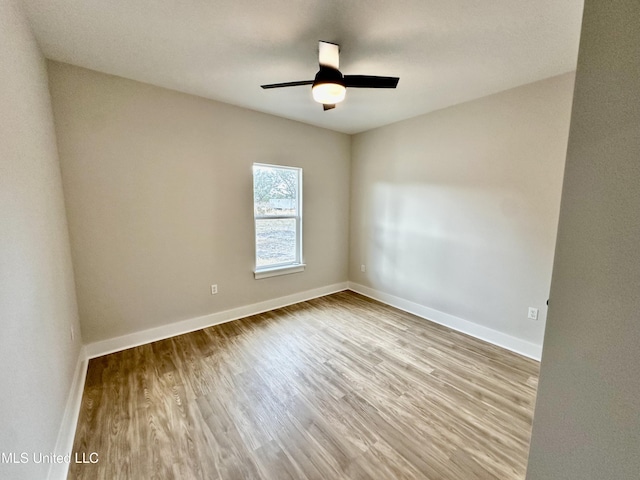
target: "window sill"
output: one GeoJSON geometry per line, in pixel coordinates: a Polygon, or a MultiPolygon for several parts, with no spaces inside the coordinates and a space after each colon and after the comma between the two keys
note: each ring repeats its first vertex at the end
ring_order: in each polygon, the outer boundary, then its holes
{"type": "Polygon", "coordinates": [[[261,279],[276,276],[284,275],[301,272],[305,270],[306,264],[295,264],[293,265],[289,265],[269,268],[269,267],[259,269],[254,271],[255,279],[261,279]]]}

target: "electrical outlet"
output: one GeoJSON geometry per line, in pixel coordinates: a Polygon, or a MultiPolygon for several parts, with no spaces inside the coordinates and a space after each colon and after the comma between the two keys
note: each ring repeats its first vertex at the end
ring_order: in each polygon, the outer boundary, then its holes
{"type": "Polygon", "coordinates": [[[528,312],[528,319],[532,320],[536,320],[538,319],[538,315],[539,309],[534,307],[529,307],[528,312]]]}
{"type": "Polygon", "coordinates": [[[361,272],[366,272],[366,267],[363,263],[360,268],[361,270],[361,272]]]}
{"type": "Polygon", "coordinates": [[[218,293],[218,289],[217,284],[213,284],[215,285],[211,285],[211,294],[214,295],[218,293]]]}

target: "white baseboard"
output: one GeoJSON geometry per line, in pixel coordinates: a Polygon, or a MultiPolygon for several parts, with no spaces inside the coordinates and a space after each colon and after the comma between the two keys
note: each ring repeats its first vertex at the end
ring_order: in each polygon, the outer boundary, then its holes
{"type": "Polygon", "coordinates": [[[504,333],[440,311],[416,303],[360,284],[349,282],[349,289],[355,292],[374,299],[399,309],[460,332],[535,360],[540,361],[542,352],[542,346],[504,333]]]}
{"type": "Polygon", "coordinates": [[[93,358],[164,339],[235,320],[304,301],[342,291],[348,289],[348,282],[343,282],[289,295],[203,316],[197,317],[134,333],[88,344],[85,346],[88,358],[93,358]]]}
{"type": "MultiPolygon", "coordinates": [[[[54,451],[56,455],[71,455],[72,451],[75,434],[80,411],[83,392],[87,372],[88,360],[86,353],[85,347],[81,347],[78,358],[72,384],[68,395],[63,418],[56,442],[55,450],[54,451]]],[[[69,463],[65,462],[56,463],[52,462],[49,469],[48,480],[62,480],[67,478],[69,467],[69,463]]]]}

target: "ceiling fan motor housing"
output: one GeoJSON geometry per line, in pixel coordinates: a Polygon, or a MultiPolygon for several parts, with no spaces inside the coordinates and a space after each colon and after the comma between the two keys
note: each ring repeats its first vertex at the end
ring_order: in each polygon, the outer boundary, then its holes
{"type": "Polygon", "coordinates": [[[313,86],[329,83],[334,84],[345,86],[343,74],[339,70],[329,67],[324,66],[320,66],[320,69],[315,76],[313,86]]]}
{"type": "Polygon", "coordinates": [[[334,108],[336,104],[341,102],[345,99],[346,88],[343,75],[340,71],[334,68],[321,65],[319,70],[315,77],[312,88],[312,94],[315,101],[325,105],[325,110],[334,108]]]}

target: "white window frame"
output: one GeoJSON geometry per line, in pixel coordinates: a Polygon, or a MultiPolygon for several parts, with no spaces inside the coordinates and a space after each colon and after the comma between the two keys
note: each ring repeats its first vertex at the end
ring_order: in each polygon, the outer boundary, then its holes
{"type": "MultiPolygon", "coordinates": [[[[254,163],[253,167],[260,167],[282,169],[296,171],[298,178],[298,189],[296,199],[296,215],[256,215],[255,196],[253,200],[254,222],[254,248],[255,264],[254,273],[255,279],[261,279],[276,276],[302,272],[306,266],[303,261],[302,234],[302,225],[303,217],[302,208],[303,186],[303,172],[302,168],[289,166],[259,163],[254,163]],[[296,222],[296,256],[294,261],[290,262],[274,264],[260,267],[257,266],[258,253],[257,234],[257,221],[267,219],[291,219],[292,217],[296,222]]],[[[255,182],[255,175],[252,167],[252,180],[255,182]]]]}

